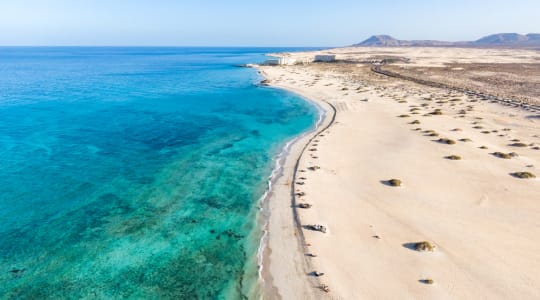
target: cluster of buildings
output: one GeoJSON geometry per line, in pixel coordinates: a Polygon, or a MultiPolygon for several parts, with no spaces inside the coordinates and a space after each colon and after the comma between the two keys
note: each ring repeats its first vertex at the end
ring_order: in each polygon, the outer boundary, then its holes
{"type": "Polygon", "coordinates": [[[316,55],[311,59],[306,60],[308,61],[300,61],[294,58],[284,57],[273,57],[269,59],[268,59],[262,64],[267,65],[273,66],[284,65],[293,65],[299,63],[323,62],[335,62],[336,60],[336,55],[316,55]]]}

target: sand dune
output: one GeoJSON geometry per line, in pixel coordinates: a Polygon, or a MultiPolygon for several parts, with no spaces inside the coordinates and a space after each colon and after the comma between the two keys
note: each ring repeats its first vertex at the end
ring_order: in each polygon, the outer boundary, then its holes
{"type": "MultiPolygon", "coordinates": [[[[323,101],[327,101],[337,110],[335,122],[324,132],[311,141],[299,161],[299,175],[292,179],[292,167],[308,137],[297,143],[288,160],[288,168],[271,202],[268,278],[272,278],[272,297],[287,299],[311,298],[354,299],[540,299],[540,182],[539,178],[523,179],[511,175],[516,172],[529,172],[540,177],[540,119],[537,113],[508,107],[459,93],[373,75],[368,68],[360,66],[353,70],[330,64],[311,64],[298,66],[264,67],[260,69],[272,85],[294,91],[323,105],[331,115],[332,109],[323,101]],[[298,202],[312,204],[310,209],[297,209],[301,225],[320,224],[328,229],[326,233],[304,229],[306,247],[298,240],[290,206],[290,185],[293,180],[302,183],[295,186],[298,202]],[[435,250],[423,252],[414,250],[414,242],[429,241],[435,245],[435,250]],[[401,180],[401,186],[395,187],[386,184],[392,178],[401,180]],[[508,159],[498,157],[494,152],[513,153],[508,159]],[[323,276],[315,278],[307,275],[311,271],[324,272],[323,276]],[[328,285],[328,294],[319,290],[320,285],[328,285]],[[439,139],[450,140],[455,143],[446,143],[439,139]],[[306,252],[317,257],[305,257],[306,252]]],[[[430,55],[425,64],[436,64],[436,55],[430,55]]],[[[465,61],[475,61],[473,54],[460,52],[455,55],[470,55],[465,61]]],[[[342,56],[358,55],[339,48],[342,56]]]]}

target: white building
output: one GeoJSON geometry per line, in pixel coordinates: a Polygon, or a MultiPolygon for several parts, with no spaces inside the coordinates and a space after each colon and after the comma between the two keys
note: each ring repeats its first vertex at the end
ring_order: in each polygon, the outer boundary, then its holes
{"type": "Polygon", "coordinates": [[[314,59],[315,62],[335,62],[336,60],[336,55],[316,55],[314,59]]]}
{"type": "Polygon", "coordinates": [[[267,65],[293,65],[296,63],[296,59],[292,58],[279,57],[278,59],[277,57],[275,58],[268,59],[262,64],[267,65]]]}

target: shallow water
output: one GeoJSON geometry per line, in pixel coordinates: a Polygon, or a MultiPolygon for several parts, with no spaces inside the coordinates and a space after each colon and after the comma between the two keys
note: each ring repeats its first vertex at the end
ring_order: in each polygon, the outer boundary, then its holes
{"type": "Polygon", "coordinates": [[[256,220],[259,201],[274,166],[273,160],[287,140],[312,127],[317,119],[317,111],[313,106],[296,96],[282,91],[253,85],[260,79],[254,70],[235,67],[235,64],[262,61],[263,53],[285,49],[211,48],[0,48],[0,221],[0,298],[24,299],[97,298],[192,299],[256,297],[256,253],[260,236],[256,220]]]}

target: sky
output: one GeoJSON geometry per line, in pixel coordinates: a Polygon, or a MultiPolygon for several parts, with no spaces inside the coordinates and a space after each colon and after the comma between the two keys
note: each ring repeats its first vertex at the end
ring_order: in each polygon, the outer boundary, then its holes
{"type": "Polygon", "coordinates": [[[540,0],[368,0],[287,0],[258,1],[254,0],[96,0],[0,0],[0,45],[17,45],[36,46],[40,45],[63,46],[69,45],[118,46],[311,46],[319,47],[350,45],[361,41],[375,34],[388,34],[400,39],[434,39],[451,41],[474,40],[491,33],[510,32],[527,33],[540,31],[540,0]]]}

